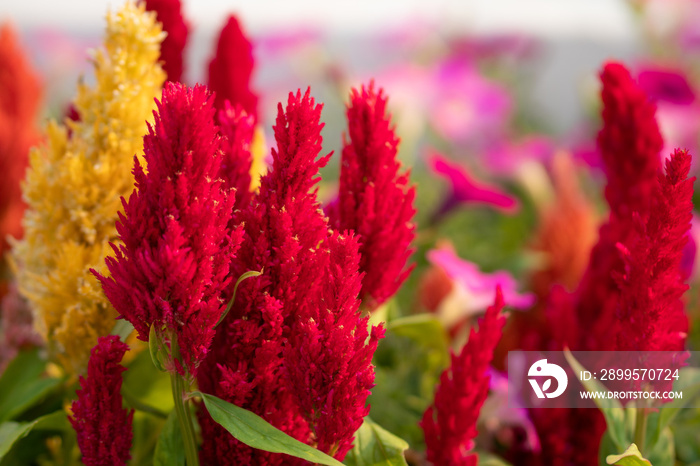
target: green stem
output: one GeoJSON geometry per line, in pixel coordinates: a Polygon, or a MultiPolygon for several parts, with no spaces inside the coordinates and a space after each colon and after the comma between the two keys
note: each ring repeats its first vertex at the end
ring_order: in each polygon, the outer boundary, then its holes
{"type": "Polygon", "coordinates": [[[170,373],[171,381],[171,385],[176,413],[180,426],[185,449],[185,453],[187,466],[199,466],[198,455],[194,429],[190,413],[185,404],[183,395],[185,394],[185,385],[183,377],[176,373],[170,373]]]}
{"type": "Polygon", "coordinates": [[[635,427],[634,442],[639,450],[643,455],[643,450],[645,446],[645,439],[647,427],[648,416],[648,412],[647,408],[643,406],[644,407],[637,408],[637,414],[636,418],[635,427]]]}

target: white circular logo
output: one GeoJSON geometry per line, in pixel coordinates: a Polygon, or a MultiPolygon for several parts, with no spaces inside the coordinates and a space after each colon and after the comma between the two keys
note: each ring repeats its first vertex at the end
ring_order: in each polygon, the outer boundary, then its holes
{"type": "Polygon", "coordinates": [[[541,359],[532,364],[528,372],[528,379],[535,393],[538,398],[555,398],[561,395],[566,389],[568,382],[568,378],[565,371],[558,365],[551,363],[547,363],[547,359],[541,359]],[[557,381],[556,390],[549,392],[551,386],[552,378],[557,381]],[[539,385],[538,377],[541,378],[548,377],[541,386],[539,385]]]}

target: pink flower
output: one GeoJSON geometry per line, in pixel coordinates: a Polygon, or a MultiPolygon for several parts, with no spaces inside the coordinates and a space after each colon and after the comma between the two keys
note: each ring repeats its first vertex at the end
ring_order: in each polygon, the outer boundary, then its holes
{"type": "Polygon", "coordinates": [[[518,285],[515,279],[506,271],[497,271],[490,274],[481,272],[475,264],[460,258],[450,249],[444,248],[442,249],[435,249],[427,252],[426,256],[431,263],[442,268],[453,281],[456,286],[461,287],[464,291],[465,300],[463,304],[464,312],[468,315],[485,309],[491,301],[494,288],[498,287],[510,306],[515,308],[526,309],[534,304],[535,298],[532,293],[518,294],[517,289],[518,285]]]}
{"type": "Polygon", "coordinates": [[[637,215],[633,234],[625,244],[618,243],[625,265],[624,273],[618,275],[620,290],[619,307],[620,331],[617,338],[618,351],[677,351],[683,349],[688,330],[688,320],[681,297],[688,288],[684,283],[680,264],[692,217],[693,178],[687,179],[692,157],[685,151],[677,150],[666,164],[666,176],[660,175],[658,189],[653,199],[653,207],[646,221],[637,215]]]}
{"type": "Polygon", "coordinates": [[[519,206],[516,199],[497,188],[481,182],[472,177],[465,167],[453,163],[435,152],[428,160],[429,166],[434,172],[449,181],[450,193],[434,216],[438,218],[444,215],[460,204],[484,204],[508,212],[514,212],[519,206]]]}
{"type": "Polygon", "coordinates": [[[188,33],[188,25],[183,16],[182,10],[181,0],[142,0],[145,4],[147,10],[156,12],[157,19],[162,25],[163,30],[167,35],[161,45],[161,59],[163,68],[167,75],[168,80],[174,82],[180,82],[183,74],[183,52],[187,43],[188,33]]]}
{"type": "Polygon", "coordinates": [[[472,451],[477,433],[476,426],[480,411],[489,392],[489,369],[493,356],[494,350],[500,339],[505,318],[501,313],[504,303],[500,288],[496,288],[496,296],[494,304],[488,308],[484,317],[480,319],[478,332],[472,329],[467,342],[458,355],[452,354],[450,367],[442,373],[435,395],[435,401],[425,412],[420,424],[424,432],[428,461],[437,466],[477,466],[477,456],[472,451]]]}
{"type": "Polygon", "coordinates": [[[259,121],[258,108],[258,96],[250,90],[250,81],[254,66],[254,60],[252,52],[252,45],[244,33],[238,20],[235,16],[231,15],[222,29],[218,41],[215,55],[209,63],[208,76],[208,86],[216,95],[215,105],[217,109],[224,109],[224,103],[227,99],[232,105],[241,105],[247,114],[253,116],[255,122],[259,121]]]}
{"type": "Polygon", "coordinates": [[[554,142],[543,136],[534,135],[525,137],[521,140],[515,141],[504,140],[500,142],[492,144],[486,151],[484,156],[480,159],[488,169],[490,171],[496,174],[506,176],[514,176],[527,162],[536,162],[548,165],[552,158],[555,152],[554,142]]]}
{"type": "Polygon", "coordinates": [[[82,455],[82,462],[88,466],[101,466],[124,465],[131,457],[129,452],[132,440],[132,426],[133,412],[122,408],[122,398],[120,393],[122,382],[122,373],[127,369],[119,364],[128,348],[117,336],[103,336],[98,339],[98,343],[91,351],[91,356],[88,364],[87,377],[80,377],[81,389],[76,392],[77,398],[72,404],[73,417],[68,418],[77,434],[77,439],[82,455]]]}
{"type": "Polygon", "coordinates": [[[348,135],[343,148],[339,193],[336,209],[330,213],[332,224],[341,231],[352,229],[359,238],[361,255],[360,270],[365,273],[361,295],[363,305],[372,310],[394,295],[413,268],[406,265],[411,253],[410,244],[414,237],[415,226],[411,223],[415,212],[413,205],[415,188],[409,186],[409,172],[400,173],[400,163],[397,158],[398,140],[391,125],[386,107],[387,101],[381,90],[377,93],[371,85],[352,91],[351,101],[347,109],[348,125],[348,135]]]}
{"type": "Polygon", "coordinates": [[[113,246],[115,256],[105,259],[111,275],[107,278],[93,271],[100,281],[107,297],[121,316],[133,324],[141,340],[148,341],[150,328],[154,326],[159,337],[173,345],[176,337],[184,365],[176,358],[168,369],[195,375],[199,363],[206,354],[214,333],[214,328],[226,304],[221,299],[221,293],[230,285],[227,276],[230,262],[240,241],[239,230],[229,231],[227,227],[234,203],[234,193],[224,189],[218,177],[221,160],[220,143],[217,128],[213,123],[214,111],[212,100],[205,87],[197,86],[191,89],[179,84],[167,83],[155,114],[155,122],[144,139],[144,157],[147,163],[147,173],[136,158],[134,172],[136,188],[128,201],[123,201],[124,211],[116,225],[123,245],[113,246]]]}

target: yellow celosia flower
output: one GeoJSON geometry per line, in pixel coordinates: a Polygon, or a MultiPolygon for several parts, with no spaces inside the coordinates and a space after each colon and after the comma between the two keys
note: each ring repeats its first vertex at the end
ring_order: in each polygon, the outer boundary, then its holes
{"type": "Polygon", "coordinates": [[[163,33],[153,14],[145,12],[145,7],[127,3],[118,12],[108,14],[105,47],[93,54],[96,82],[93,87],[80,83],[75,103],[81,121],[67,123],[71,130],[54,122],[48,123],[48,144],[31,152],[30,165],[23,189],[28,208],[24,216],[25,238],[16,243],[13,255],[21,291],[29,300],[35,312],[37,326],[48,342],[51,355],[70,374],[78,374],[83,371],[98,336],[108,334],[115,325],[116,312],[106,299],[98,282],[89,272],[90,267],[105,272],[104,259],[110,250],[108,243],[117,241],[115,222],[121,207],[120,198],[129,195],[133,188],[133,156],[142,153],[142,137],[146,131],[146,120],[152,118],[155,97],[159,96],[166,75],[158,63],[163,33]]]}

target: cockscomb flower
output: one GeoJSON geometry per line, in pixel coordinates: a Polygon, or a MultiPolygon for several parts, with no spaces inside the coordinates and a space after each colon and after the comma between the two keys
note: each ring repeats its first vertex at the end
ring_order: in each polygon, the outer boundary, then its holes
{"type": "Polygon", "coordinates": [[[257,110],[258,96],[250,90],[250,82],[254,64],[251,43],[245,35],[236,16],[230,15],[220,33],[218,40],[215,54],[209,63],[208,76],[208,86],[216,95],[215,105],[217,109],[224,109],[224,101],[228,100],[232,105],[239,104],[258,123],[258,114],[257,110]]]}
{"type": "Polygon", "coordinates": [[[157,21],[161,23],[163,31],[168,33],[161,45],[160,58],[163,68],[166,73],[168,81],[177,82],[181,81],[183,73],[183,52],[187,43],[188,33],[188,25],[183,16],[182,10],[181,0],[142,0],[145,5],[147,10],[155,12],[157,21]]]}
{"type": "Polygon", "coordinates": [[[106,259],[111,278],[95,272],[108,298],[120,315],[133,324],[141,340],[148,341],[151,327],[155,327],[156,336],[178,346],[184,369],[175,355],[168,370],[195,375],[198,364],[206,354],[215,332],[214,328],[227,304],[221,300],[221,294],[230,282],[226,279],[231,258],[240,243],[239,230],[230,231],[226,228],[232,213],[235,192],[224,188],[218,176],[222,156],[218,129],[214,124],[213,100],[204,86],[197,86],[190,89],[178,83],[167,83],[154,115],[155,121],[144,137],[144,156],[148,172],[135,157],[134,175],[136,188],[124,205],[124,214],[120,214],[116,227],[123,245],[113,246],[115,256],[106,259]]]}
{"type": "Polygon", "coordinates": [[[687,179],[691,163],[691,155],[686,151],[677,150],[666,163],[666,174],[659,176],[658,190],[653,199],[653,206],[646,223],[638,217],[633,236],[627,244],[618,244],[625,266],[624,273],[618,276],[620,288],[619,310],[620,330],[617,340],[617,350],[622,351],[678,351],[683,349],[688,329],[688,321],[681,298],[688,286],[684,284],[680,264],[692,217],[693,205],[692,201],[694,177],[687,179]]]}
{"type": "Polygon", "coordinates": [[[366,400],[374,383],[374,371],[371,362],[379,340],[383,337],[384,331],[382,327],[373,326],[369,329],[367,316],[362,319],[359,308],[360,302],[357,297],[361,288],[361,276],[358,271],[360,258],[357,239],[351,236],[334,233],[323,246],[330,253],[325,282],[318,301],[306,309],[307,313],[294,324],[289,344],[285,349],[285,371],[292,387],[304,387],[293,391],[295,399],[308,422],[317,448],[341,460],[352,447],[354,434],[370,412],[366,400]]]}
{"type": "Polygon", "coordinates": [[[488,395],[490,377],[488,373],[494,350],[500,338],[505,319],[501,312],[504,306],[503,297],[499,286],[496,290],[495,303],[488,308],[484,317],[480,319],[478,331],[472,329],[467,342],[459,354],[451,354],[451,366],[442,373],[435,395],[434,403],[426,410],[420,423],[425,437],[428,461],[435,465],[455,466],[477,465],[477,456],[472,451],[477,433],[476,425],[481,407],[488,395]]]}
{"type": "Polygon", "coordinates": [[[372,83],[358,90],[353,89],[347,110],[348,126],[348,135],[343,148],[339,192],[337,204],[331,213],[331,223],[340,231],[353,230],[359,239],[361,257],[360,268],[364,275],[361,296],[364,308],[372,310],[394,295],[414,267],[406,265],[412,251],[409,246],[415,235],[415,225],[411,223],[415,212],[413,205],[416,188],[409,186],[409,172],[399,173],[400,163],[397,158],[398,140],[387,114],[387,100],[382,91],[376,92],[372,83]]]}
{"type": "Polygon", "coordinates": [[[22,200],[20,184],[28,163],[29,148],[40,140],[36,124],[36,119],[39,109],[41,94],[41,86],[38,78],[20,47],[14,31],[8,24],[0,25],[0,92],[0,172],[3,178],[0,188],[0,257],[8,247],[6,236],[20,237],[22,233],[21,218],[25,206],[22,200]]]}
{"type": "Polygon", "coordinates": [[[225,137],[222,142],[223,158],[221,164],[219,177],[223,180],[227,187],[236,189],[235,211],[246,207],[251,201],[252,194],[251,171],[253,159],[251,152],[254,135],[254,118],[246,113],[240,105],[232,106],[229,101],[224,101],[224,109],[217,111],[217,121],[221,134],[225,137]]]}
{"type": "MultiPolygon", "coordinates": [[[[308,313],[304,309],[314,301],[322,282],[324,254],[318,248],[326,240],[328,228],[313,190],[318,180],[318,169],[325,165],[330,155],[318,158],[321,147],[320,105],[316,105],[308,92],[302,97],[301,93],[291,94],[284,112],[280,103],[274,131],[278,149],[272,151],[273,161],[272,171],[262,178],[259,195],[237,217],[244,225],[244,235],[238,255],[231,263],[230,277],[236,278],[251,270],[263,271],[262,276],[242,281],[228,316],[219,327],[210,352],[199,371],[198,382],[200,389],[257,413],[273,425],[302,441],[309,440],[309,428],[293,398],[292,387],[283,376],[285,342],[290,335],[292,321],[308,313]]],[[[206,412],[200,412],[203,442],[201,453],[202,463],[210,464],[304,464],[290,457],[254,449],[239,442],[210,418],[206,412]]]]}
{"type": "Polygon", "coordinates": [[[75,103],[81,121],[68,121],[71,132],[54,122],[49,123],[47,145],[32,151],[23,195],[28,205],[24,215],[25,236],[15,247],[14,258],[18,266],[18,280],[21,292],[30,302],[36,313],[36,324],[47,341],[50,352],[70,374],[81,374],[98,336],[108,334],[113,328],[117,314],[103,294],[98,282],[89,272],[90,267],[104,270],[104,259],[110,250],[109,242],[117,239],[115,223],[121,204],[120,198],[129,194],[134,186],[131,171],[134,154],[140,153],[147,120],[166,75],[158,65],[159,47],[163,34],[153,15],[127,2],[118,12],[108,15],[105,48],[94,53],[95,85],[80,84],[75,103]]]}
{"type": "MultiPolygon", "coordinates": [[[[259,194],[238,214],[245,232],[239,253],[232,262],[230,277],[238,277],[250,270],[263,270],[263,275],[242,282],[230,312],[217,331],[211,351],[199,371],[198,382],[201,389],[259,414],[272,424],[301,441],[318,447],[342,459],[350,446],[353,434],[367,412],[365,405],[368,392],[373,383],[372,355],[382,331],[379,327],[368,331],[367,320],[360,317],[357,298],[361,281],[357,239],[349,234],[330,233],[316,196],[317,174],[330,155],[318,158],[321,148],[320,105],[316,105],[308,92],[290,95],[285,111],[280,104],[274,131],[278,149],[272,151],[273,168],[262,180],[259,194]]],[[[202,462],[208,464],[305,464],[302,460],[250,448],[238,441],[201,411],[200,422],[204,444],[201,453],[202,462]]]]}
{"type": "Polygon", "coordinates": [[[77,434],[77,441],[82,454],[82,462],[88,466],[124,465],[131,457],[129,452],[133,437],[132,427],[133,411],[128,411],[122,407],[122,397],[120,393],[122,382],[122,374],[126,369],[120,363],[129,346],[121,342],[117,336],[103,336],[98,339],[97,344],[91,351],[86,377],[80,376],[80,389],[76,392],[77,398],[72,404],[73,417],[68,418],[77,434]]]}

